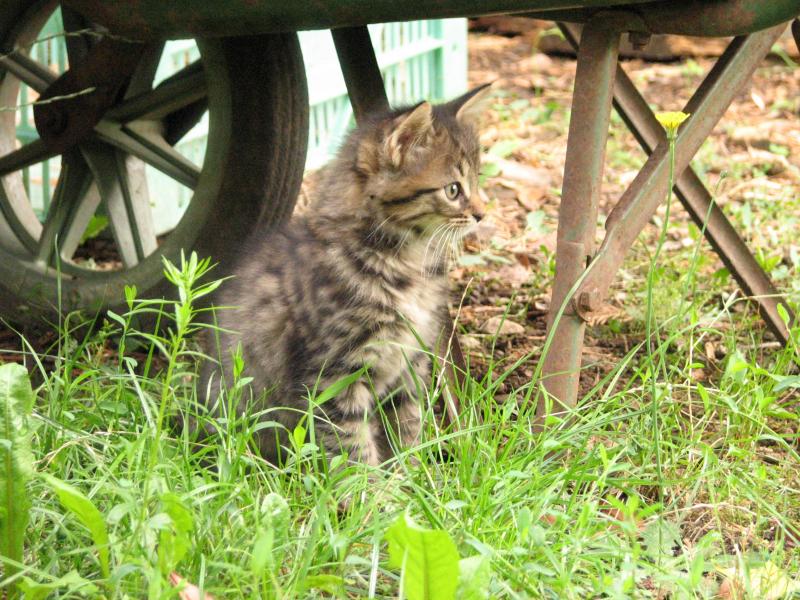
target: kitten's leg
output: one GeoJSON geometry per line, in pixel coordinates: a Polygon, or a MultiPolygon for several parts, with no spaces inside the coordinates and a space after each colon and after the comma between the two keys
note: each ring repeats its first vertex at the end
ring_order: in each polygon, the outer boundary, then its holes
{"type": "Polygon", "coordinates": [[[387,420],[401,447],[406,448],[416,445],[419,440],[422,422],[422,416],[419,402],[416,397],[402,390],[388,403],[387,420]]]}
{"type": "Polygon", "coordinates": [[[360,462],[373,466],[379,465],[381,461],[380,444],[380,425],[374,415],[374,397],[369,387],[364,382],[355,382],[338,397],[332,400],[330,407],[319,406],[321,426],[317,430],[326,451],[332,456],[344,450],[351,462],[360,462]]]}
{"type": "Polygon", "coordinates": [[[411,360],[411,368],[413,372],[406,370],[401,374],[396,385],[401,387],[387,404],[387,415],[388,423],[401,448],[407,448],[418,444],[422,423],[422,413],[420,404],[419,395],[424,393],[424,389],[428,384],[430,377],[431,363],[430,358],[427,354],[420,352],[411,360]]]}

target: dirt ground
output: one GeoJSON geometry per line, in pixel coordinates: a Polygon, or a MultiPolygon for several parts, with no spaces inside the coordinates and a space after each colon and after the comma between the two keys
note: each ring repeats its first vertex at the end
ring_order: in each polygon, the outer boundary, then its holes
{"type": "MultiPolygon", "coordinates": [[[[536,35],[505,36],[472,32],[469,41],[471,86],[493,81],[501,93],[488,115],[481,143],[489,150],[483,161],[497,165],[488,169],[485,187],[489,218],[483,221],[478,239],[467,244],[470,255],[454,270],[453,315],[457,315],[466,333],[461,339],[474,373],[479,376],[493,345],[494,357],[508,365],[529,353],[533,357],[506,382],[507,387],[521,383],[532,374],[545,334],[561,183],[567,143],[568,119],[575,68],[574,58],[546,55],[536,49],[536,35]],[[495,342],[494,335],[504,314],[507,320],[495,342]]],[[[800,86],[797,70],[787,69],[779,57],[773,56],[759,69],[749,89],[739,94],[699,154],[705,178],[719,205],[735,204],[748,194],[753,180],[725,175],[732,165],[767,165],[769,181],[776,189],[800,188],[800,134],[796,102],[800,86]]],[[[588,327],[582,387],[585,391],[643,336],[624,324],[636,319],[626,311],[627,287],[641,285],[644,273],[622,270],[600,322],[614,321],[614,333],[607,327],[588,327]]],[[[699,56],[668,62],[624,61],[623,67],[655,111],[681,110],[715,59],[699,56]]],[[[600,224],[637,172],[646,157],[618,119],[612,118],[612,133],[607,147],[605,180],[602,191],[600,224]]],[[[689,215],[675,202],[665,252],[693,243],[688,234],[689,215]]],[[[639,239],[653,246],[659,230],[651,224],[639,239]]],[[[712,270],[723,266],[715,258],[712,270]]]]}

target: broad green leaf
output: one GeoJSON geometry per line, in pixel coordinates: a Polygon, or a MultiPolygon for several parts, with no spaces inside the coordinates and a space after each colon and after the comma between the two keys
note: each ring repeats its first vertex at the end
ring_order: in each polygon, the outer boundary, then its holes
{"type": "Polygon", "coordinates": [[[275,540],[278,544],[283,542],[288,532],[290,517],[290,513],[288,504],[284,497],[274,492],[266,495],[261,503],[261,521],[264,526],[273,529],[275,533],[275,540]]]}
{"type": "Polygon", "coordinates": [[[295,426],[292,432],[292,437],[295,447],[298,451],[302,447],[305,441],[306,435],[306,429],[301,425],[299,424],[295,426]]]}
{"type": "Polygon", "coordinates": [[[747,370],[750,366],[743,354],[736,348],[728,357],[723,375],[723,380],[730,380],[736,383],[741,384],[744,380],[747,370]]]}
{"type": "Polygon", "coordinates": [[[74,569],[62,577],[47,583],[43,583],[37,582],[28,577],[22,577],[18,588],[25,593],[25,600],[43,600],[49,596],[56,590],[63,590],[70,593],[75,593],[92,597],[96,597],[98,590],[97,586],[91,582],[81,577],[74,569]]]}
{"type": "Polygon", "coordinates": [[[366,367],[362,367],[353,373],[339,379],[326,388],[314,398],[315,405],[320,405],[339,395],[343,391],[362,377],[366,372],[366,367]]]}
{"type": "Polygon", "coordinates": [[[129,310],[132,310],[136,298],[137,292],[137,287],[134,285],[125,285],[124,289],[124,293],[129,310]]]}
{"type": "Polygon", "coordinates": [[[665,557],[672,556],[673,549],[676,545],[680,545],[681,535],[679,526],[673,522],[658,518],[647,526],[642,534],[643,539],[647,553],[654,560],[662,559],[665,557]]]}
{"type": "Polygon", "coordinates": [[[270,528],[260,528],[257,532],[250,563],[251,572],[256,579],[260,579],[264,574],[268,566],[271,571],[274,564],[272,554],[274,542],[274,531],[270,528]]]}
{"type": "Polygon", "coordinates": [[[263,577],[265,567],[274,570],[273,550],[275,546],[282,543],[285,539],[288,530],[289,518],[289,508],[285,499],[277,493],[269,493],[263,500],[261,504],[261,525],[257,533],[251,557],[250,567],[253,574],[256,578],[263,577]]]}
{"type": "Polygon", "coordinates": [[[798,375],[786,376],[772,375],[773,379],[777,380],[777,383],[774,388],[774,392],[779,392],[783,391],[787,389],[800,389],[800,376],[798,375]]]}
{"type": "Polygon", "coordinates": [[[173,571],[191,547],[191,534],[194,528],[194,522],[192,513],[184,504],[178,495],[171,493],[165,493],[160,498],[163,512],[169,517],[170,523],[160,531],[158,552],[159,560],[159,565],[163,574],[173,571]]]}
{"type": "Polygon", "coordinates": [[[492,574],[490,559],[482,555],[477,555],[463,559],[459,563],[459,573],[457,597],[460,600],[483,600],[489,597],[489,586],[492,574]]]}
{"type": "Polygon", "coordinates": [[[334,574],[317,574],[317,575],[308,575],[302,583],[302,588],[305,590],[317,589],[334,596],[341,594],[344,586],[344,581],[342,577],[334,574]]]}
{"type": "Polygon", "coordinates": [[[507,140],[501,140],[492,145],[487,154],[501,158],[505,158],[512,154],[516,149],[522,145],[522,141],[517,139],[511,139],[507,140]]]}
{"type": "Polygon", "coordinates": [[[96,237],[107,227],[109,222],[108,217],[101,215],[95,215],[90,220],[85,231],[80,239],[80,243],[83,244],[88,240],[96,237]]]}
{"type": "Polygon", "coordinates": [[[484,162],[481,168],[481,175],[484,177],[495,177],[500,174],[501,170],[500,166],[495,163],[491,162],[484,162]]]}
{"type": "Polygon", "coordinates": [[[40,475],[56,494],[63,506],[77,518],[89,531],[97,549],[102,572],[105,577],[109,577],[110,572],[109,565],[109,540],[106,525],[102,515],[89,498],[76,488],[48,474],[44,473],[40,475]]]}
{"type": "Polygon", "coordinates": [[[408,515],[404,514],[398,518],[385,534],[389,545],[389,567],[401,569],[401,576],[403,595],[410,600],[454,600],[459,576],[459,556],[455,545],[447,531],[425,529],[417,525],[408,515]]]}
{"type": "MultiPolygon", "coordinates": [[[[33,472],[33,462],[30,450],[30,433],[28,423],[29,416],[32,410],[34,398],[27,371],[23,366],[15,363],[0,364],[0,554],[18,563],[23,562],[23,544],[25,531],[29,521],[30,500],[25,488],[33,472]]],[[[19,570],[9,563],[4,563],[5,579],[11,576],[19,570]]]]}

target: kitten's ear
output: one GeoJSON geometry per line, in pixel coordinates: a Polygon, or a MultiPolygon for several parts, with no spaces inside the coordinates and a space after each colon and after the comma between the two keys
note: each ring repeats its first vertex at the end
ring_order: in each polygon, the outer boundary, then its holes
{"type": "Polygon", "coordinates": [[[460,124],[477,128],[480,119],[486,109],[492,88],[493,83],[488,83],[469,91],[460,97],[449,102],[448,105],[460,124]]]}
{"type": "Polygon", "coordinates": [[[393,127],[385,143],[386,154],[392,164],[396,167],[401,167],[405,157],[417,147],[424,145],[433,130],[432,115],[432,105],[427,102],[422,102],[414,108],[396,118],[393,122],[393,127]]]}

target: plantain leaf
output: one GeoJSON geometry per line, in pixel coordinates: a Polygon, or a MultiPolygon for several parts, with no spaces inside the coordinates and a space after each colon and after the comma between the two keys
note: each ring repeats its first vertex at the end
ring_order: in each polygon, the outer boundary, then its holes
{"type": "Polygon", "coordinates": [[[257,531],[252,553],[250,565],[251,570],[256,579],[263,577],[266,569],[275,571],[274,548],[284,542],[287,534],[290,519],[289,506],[283,497],[275,493],[269,493],[261,502],[261,525],[257,531]]]}
{"type": "Polygon", "coordinates": [[[109,540],[105,520],[100,512],[88,497],[76,488],[48,474],[44,473],[40,475],[56,494],[63,507],[73,514],[89,531],[97,549],[102,573],[106,579],[110,575],[109,564],[109,540]]]}
{"type": "Polygon", "coordinates": [[[489,587],[492,574],[490,560],[488,557],[480,555],[470,557],[461,559],[459,563],[459,571],[458,596],[459,600],[483,600],[489,597],[489,587]]]}
{"type": "Polygon", "coordinates": [[[389,545],[389,567],[401,569],[403,595],[410,600],[454,600],[459,577],[459,556],[454,542],[446,531],[425,529],[418,525],[405,513],[390,527],[386,534],[389,545]]]}
{"type": "Polygon", "coordinates": [[[192,513],[177,494],[171,493],[165,493],[160,498],[163,512],[169,517],[170,523],[160,531],[158,551],[159,565],[163,574],[167,575],[175,569],[191,547],[191,534],[194,529],[194,521],[192,513]]]}
{"type": "Polygon", "coordinates": [[[27,371],[23,366],[15,363],[0,364],[0,496],[0,554],[15,562],[4,562],[5,578],[13,576],[18,570],[14,563],[21,563],[23,559],[23,544],[25,531],[29,520],[30,501],[25,488],[33,472],[33,462],[30,450],[30,433],[28,420],[33,406],[34,397],[27,371]]]}
{"type": "Polygon", "coordinates": [[[75,592],[82,596],[96,597],[98,589],[93,583],[81,577],[74,569],[62,577],[47,583],[43,583],[37,582],[28,577],[23,577],[19,585],[20,590],[24,592],[25,596],[25,600],[44,600],[56,590],[66,589],[69,592],[75,592]]]}

